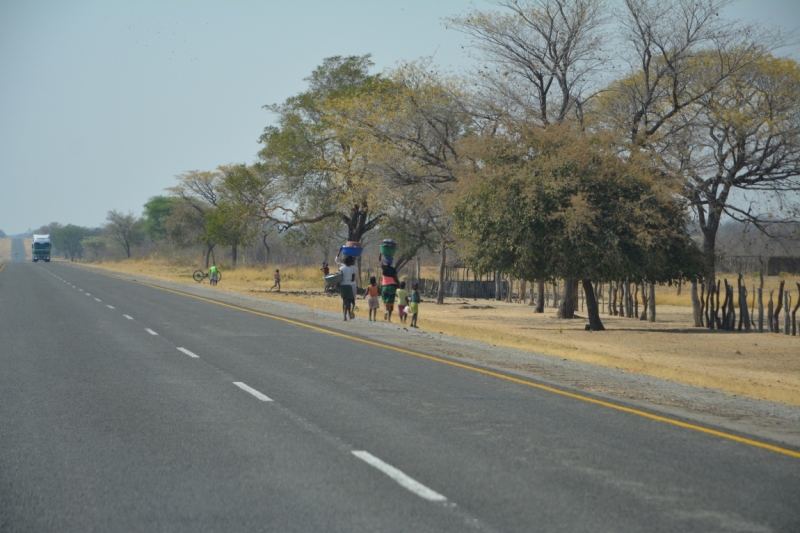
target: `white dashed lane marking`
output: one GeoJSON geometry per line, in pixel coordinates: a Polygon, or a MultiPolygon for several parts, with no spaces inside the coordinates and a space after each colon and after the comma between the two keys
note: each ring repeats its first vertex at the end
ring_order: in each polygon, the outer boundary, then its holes
{"type": "Polygon", "coordinates": [[[272,402],[273,400],[260,392],[256,390],[241,382],[234,382],[234,385],[249,393],[260,400],[266,402],[272,402]]]}
{"type": "Polygon", "coordinates": [[[159,334],[149,328],[145,328],[145,332],[146,331],[150,334],[154,336],[156,336],[159,334]]]}
{"type": "Polygon", "coordinates": [[[198,358],[200,357],[187,349],[182,347],[179,347],[176,349],[187,355],[193,358],[198,358]]]}
{"type": "Polygon", "coordinates": [[[129,320],[133,320],[133,317],[130,316],[126,314],[122,315],[127,319],[129,320]]]}
{"type": "Polygon", "coordinates": [[[435,502],[447,501],[446,497],[421,484],[398,469],[384,462],[366,451],[352,451],[353,455],[382,472],[408,490],[424,499],[435,502]]]}
{"type": "Polygon", "coordinates": [[[116,308],[110,305],[107,305],[108,308],[113,310],[114,309],[116,308]]]}

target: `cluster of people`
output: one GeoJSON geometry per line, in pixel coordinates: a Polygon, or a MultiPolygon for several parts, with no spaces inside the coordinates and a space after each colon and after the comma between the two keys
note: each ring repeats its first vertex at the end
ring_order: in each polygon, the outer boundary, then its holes
{"type": "MultiPolygon", "coordinates": [[[[401,324],[406,324],[409,315],[411,316],[410,327],[417,328],[417,319],[419,307],[421,300],[418,283],[413,283],[411,293],[406,289],[406,283],[399,281],[397,271],[392,264],[394,258],[380,256],[382,275],[380,288],[374,275],[370,279],[370,285],[366,288],[363,298],[368,300],[369,316],[369,321],[376,321],[381,299],[384,306],[384,320],[391,322],[394,309],[396,304],[401,324]]],[[[344,320],[355,319],[355,301],[358,294],[358,280],[359,276],[354,257],[346,256],[341,261],[337,255],[335,262],[339,266],[342,277],[340,284],[344,320]]],[[[323,273],[328,264],[323,264],[323,273]]]]}

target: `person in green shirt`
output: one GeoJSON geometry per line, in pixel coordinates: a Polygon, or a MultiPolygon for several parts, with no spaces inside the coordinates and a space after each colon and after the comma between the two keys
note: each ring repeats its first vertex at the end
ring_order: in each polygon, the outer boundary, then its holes
{"type": "Polygon", "coordinates": [[[396,298],[398,309],[398,314],[400,318],[401,324],[405,324],[409,313],[407,307],[409,303],[408,300],[409,295],[406,289],[406,282],[400,282],[399,288],[396,292],[396,298]]]}
{"type": "Polygon", "coordinates": [[[219,272],[218,268],[214,265],[212,265],[209,269],[209,274],[210,284],[212,285],[216,285],[219,279],[219,272]]]}

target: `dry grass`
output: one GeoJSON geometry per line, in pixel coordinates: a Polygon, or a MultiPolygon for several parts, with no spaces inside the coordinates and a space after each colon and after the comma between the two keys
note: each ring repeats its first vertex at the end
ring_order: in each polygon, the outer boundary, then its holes
{"type": "MultiPolygon", "coordinates": [[[[586,332],[583,320],[564,321],[556,319],[553,308],[538,316],[528,305],[481,300],[449,299],[441,307],[426,301],[421,305],[419,323],[422,329],[550,355],[612,367],[698,386],[718,389],[755,398],[800,405],[800,338],[782,335],[726,333],[691,327],[691,309],[687,286],[679,297],[674,286],[658,289],[657,324],[603,315],[606,332],[586,332]]],[[[235,271],[224,271],[220,288],[309,306],[318,309],[335,311],[341,309],[340,299],[322,294],[321,273],[313,268],[282,267],[282,293],[270,292],[274,269],[241,268],[235,271]]],[[[184,283],[193,284],[190,268],[173,266],[164,262],[136,260],[95,265],[106,269],[184,283]]],[[[778,279],[766,279],[766,288],[778,286],[778,279]]],[[[360,315],[364,316],[366,307],[359,299],[360,315]]],[[[796,286],[792,277],[793,294],[797,298],[796,286]]]]}
{"type": "Polygon", "coordinates": [[[8,238],[0,238],[0,263],[11,260],[12,246],[12,239],[8,238]]]}

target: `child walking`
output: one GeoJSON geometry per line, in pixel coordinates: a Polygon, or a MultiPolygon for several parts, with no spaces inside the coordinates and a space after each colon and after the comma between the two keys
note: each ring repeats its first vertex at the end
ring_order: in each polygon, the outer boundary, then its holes
{"type": "Polygon", "coordinates": [[[270,288],[270,292],[271,291],[277,287],[277,291],[280,292],[281,288],[281,281],[280,274],[279,270],[276,270],[274,274],[274,285],[270,288]]]}
{"type": "Polygon", "coordinates": [[[375,275],[370,278],[370,285],[368,286],[364,296],[365,299],[368,299],[369,319],[371,321],[377,321],[377,314],[379,307],[379,289],[377,285],[377,281],[375,275]]]}
{"type": "Polygon", "coordinates": [[[405,324],[408,316],[408,292],[406,289],[406,282],[400,282],[399,288],[396,292],[396,297],[398,310],[398,314],[400,319],[401,324],[405,324]]]}
{"type": "Polygon", "coordinates": [[[418,328],[417,321],[419,305],[421,302],[418,283],[415,282],[412,287],[413,290],[410,298],[410,302],[411,320],[410,327],[418,328]]]}

